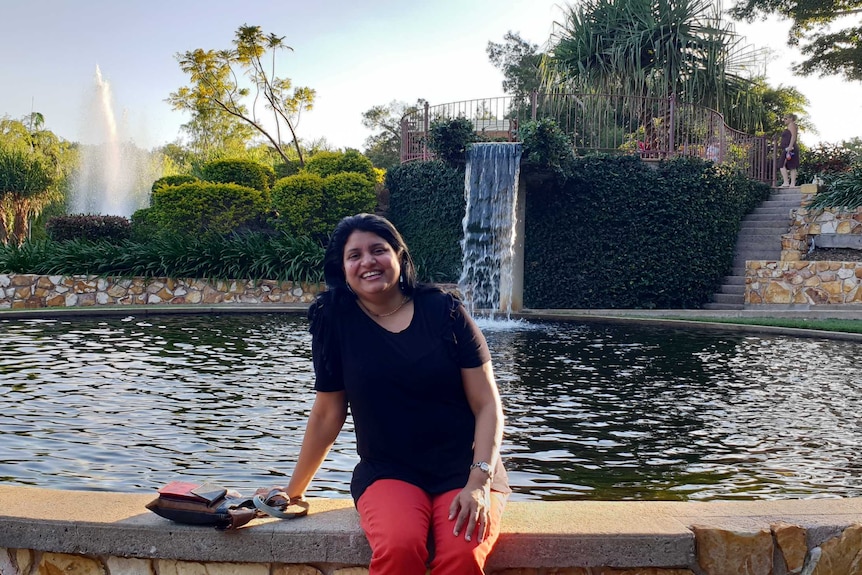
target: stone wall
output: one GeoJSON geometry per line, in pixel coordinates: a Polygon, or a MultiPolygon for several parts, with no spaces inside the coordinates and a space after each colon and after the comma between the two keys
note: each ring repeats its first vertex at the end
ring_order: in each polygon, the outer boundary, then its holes
{"type": "Polygon", "coordinates": [[[821,247],[862,247],[862,208],[849,211],[823,210],[808,210],[804,206],[791,212],[791,224],[788,233],[782,236],[781,261],[746,261],[746,282],[744,302],[746,306],[771,305],[799,306],[846,305],[862,305],[862,262],[828,261],[810,261],[806,259],[809,251],[814,245],[821,247]]]}
{"type": "Polygon", "coordinates": [[[213,280],[133,277],[129,278],[90,276],[60,276],[21,274],[0,274],[0,309],[25,309],[55,307],[72,307],[175,304],[213,304],[236,303],[256,304],[275,303],[310,303],[322,286],[288,281],[262,280],[213,280]]]}
{"type": "MultiPolygon", "coordinates": [[[[849,499],[731,502],[510,502],[504,516],[502,533],[485,571],[493,575],[861,575],[862,567],[862,499],[849,499]]],[[[350,499],[313,499],[309,517],[296,520],[259,519],[236,531],[219,531],[212,528],[174,524],[143,509],[152,495],[61,491],[0,485],[0,575],[56,574],[93,575],[366,575],[370,552],[350,499]]]]}

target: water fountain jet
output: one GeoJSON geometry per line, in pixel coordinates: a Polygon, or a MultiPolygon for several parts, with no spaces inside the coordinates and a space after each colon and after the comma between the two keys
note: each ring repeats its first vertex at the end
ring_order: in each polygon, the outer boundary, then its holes
{"type": "Polygon", "coordinates": [[[87,103],[82,126],[79,166],[74,177],[67,208],[70,213],[130,216],[134,211],[147,205],[149,185],[158,177],[149,153],[136,147],[124,132],[124,125],[118,124],[114,110],[114,100],[110,84],[103,77],[98,65],[95,72],[95,83],[87,103]]]}

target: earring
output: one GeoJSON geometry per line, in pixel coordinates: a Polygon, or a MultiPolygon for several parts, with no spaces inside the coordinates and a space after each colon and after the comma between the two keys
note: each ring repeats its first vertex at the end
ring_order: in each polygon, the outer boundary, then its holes
{"type": "Polygon", "coordinates": [[[402,269],[399,279],[399,288],[403,291],[404,291],[406,282],[406,278],[405,277],[404,272],[402,269]]]}
{"type": "Polygon", "coordinates": [[[349,292],[355,296],[356,295],[355,293],[348,282],[345,281],[345,284],[349,292]]]}

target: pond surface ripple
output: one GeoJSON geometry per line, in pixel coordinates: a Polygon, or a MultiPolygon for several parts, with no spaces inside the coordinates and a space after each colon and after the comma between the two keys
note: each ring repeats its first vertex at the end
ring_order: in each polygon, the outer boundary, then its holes
{"type": "MultiPolygon", "coordinates": [[[[858,344],[843,341],[608,324],[543,323],[497,326],[484,324],[507,417],[503,454],[515,493],[511,499],[699,500],[722,499],[772,499],[862,496],[862,422],[862,364],[858,344]]],[[[227,315],[0,320],[0,482],[60,489],[148,492],[175,478],[210,479],[241,490],[284,483],[295,462],[313,395],[310,342],[303,317],[275,314],[227,315]]],[[[351,471],[356,462],[350,418],[309,492],[314,496],[347,497],[351,471]]]]}

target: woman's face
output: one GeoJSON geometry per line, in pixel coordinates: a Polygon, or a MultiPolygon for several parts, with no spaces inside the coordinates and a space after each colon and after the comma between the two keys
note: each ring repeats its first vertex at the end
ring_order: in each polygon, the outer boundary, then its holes
{"type": "Polygon", "coordinates": [[[356,230],[348,238],[344,248],[343,257],[343,266],[347,283],[357,296],[371,298],[377,295],[386,294],[391,290],[397,290],[401,270],[400,257],[387,241],[374,233],[356,230]]]}

